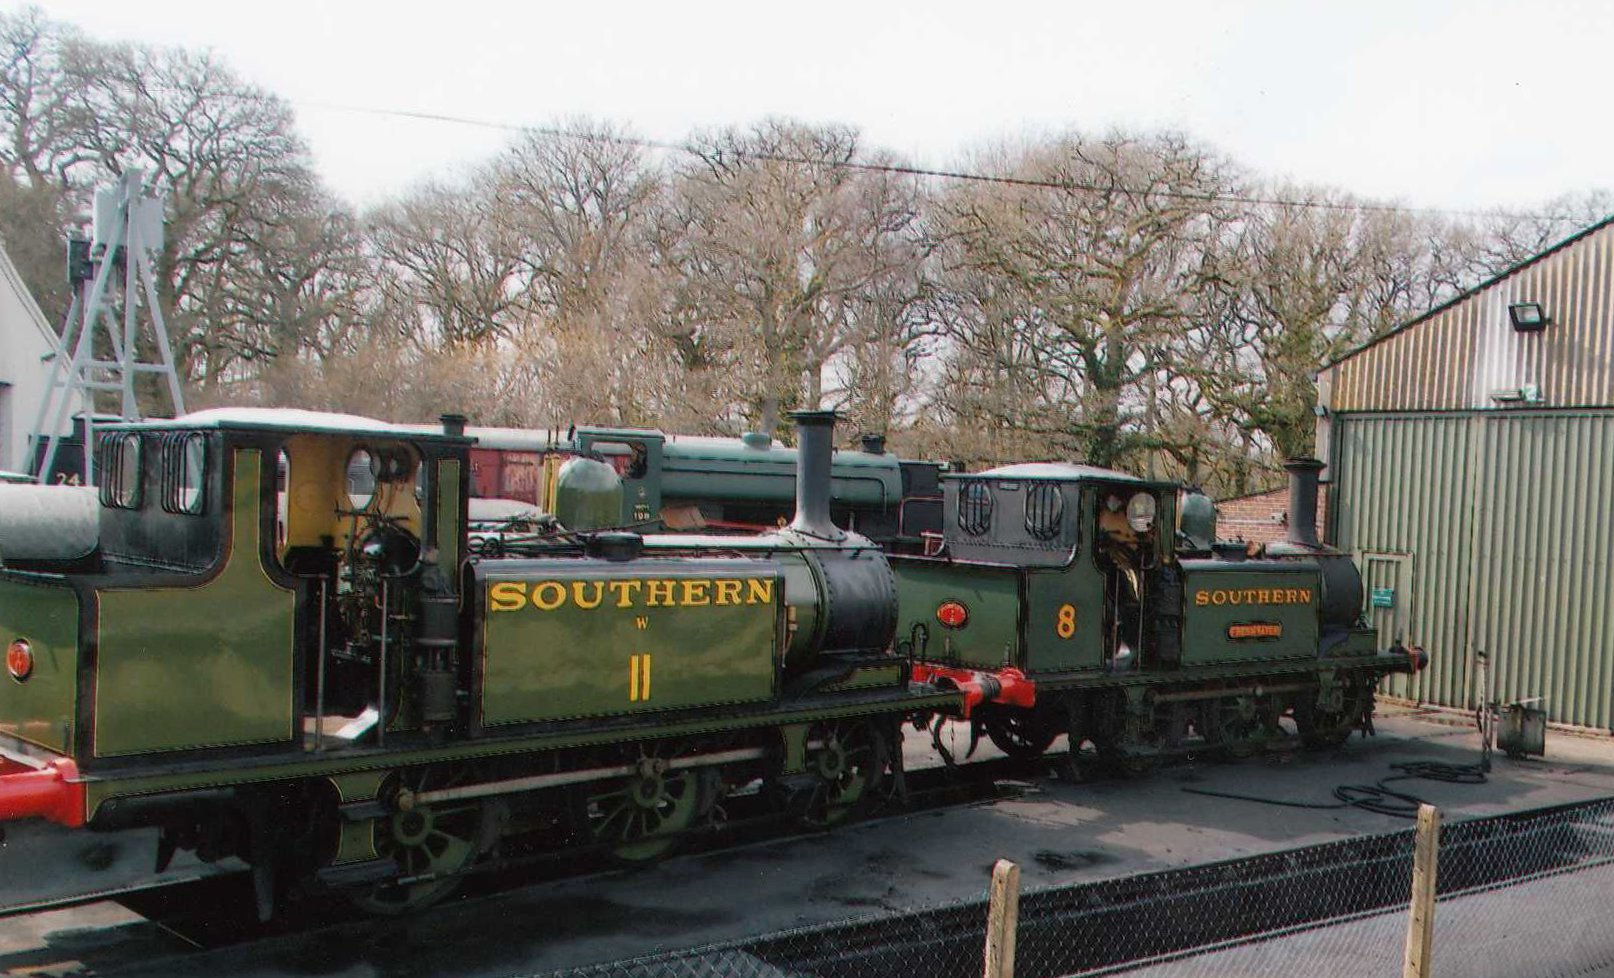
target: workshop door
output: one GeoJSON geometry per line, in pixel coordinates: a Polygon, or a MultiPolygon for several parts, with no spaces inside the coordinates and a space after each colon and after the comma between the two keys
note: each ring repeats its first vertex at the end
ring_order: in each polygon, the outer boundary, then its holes
{"type": "MultiPolygon", "coordinates": [[[[1356,553],[1355,560],[1363,575],[1363,615],[1368,625],[1378,632],[1380,649],[1390,648],[1398,642],[1408,646],[1420,644],[1418,636],[1411,634],[1414,572],[1414,555],[1404,552],[1365,551],[1356,553]]],[[[1394,695],[1416,700],[1417,677],[1396,675],[1389,679],[1386,689],[1394,695]]]]}

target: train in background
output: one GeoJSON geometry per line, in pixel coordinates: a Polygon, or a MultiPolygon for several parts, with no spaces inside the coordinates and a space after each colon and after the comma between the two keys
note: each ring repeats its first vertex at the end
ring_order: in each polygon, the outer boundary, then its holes
{"type": "MultiPolygon", "coordinates": [[[[624,484],[621,512],[609,521],[616,525],[679,531],[758,532],[777,528],[791,520],[795,503],[797,449],[756,431],[737,438],[679,435],[648,428],[579,425],[564,431],[471,426],[466,433],[477,440],[470,453],[470,493],[473,500],[505,500],[532,505],[544,513],[556,513],[558,474],[569,459],[581,456],[608,461],[624,484]]],[[[902,459],[886,450],[884,436],[862,435],[857,449],[835,451],[831,468],[831,517],[840,525],[898,551],[922,552],[926,539],[936,540],[941,525],[941,463],[902,459]]],[[[493,502],[472,504],[475,513],[495,517],[520,511],[493,502]]]]}
{"type": "MultiPolygon", "coordinates": [[[[102,431],[89,524],[64,511],[26,547],[0,550],[0,626],[8,676],[0,681],[0,823],[43,818],[69,833],[155,829],[159,867],[179,852],[250,865],[261,914],[306,888],[336,890],[378,914],[411,910],[443,897],[468,873],[502,864],[509,852],[597,848],[633,863],[662,856],[737,793],[755,793],[812,827],[845,821],[901,778],[903,727],[960,718],[1015,757],[1048,759],[1076,776],[1096,765],[1136,772],[1185,751],[1239,757],[1280,744],[1336,744],[1370,721],[1377,678],[1421,664],[1361,625],[1361,582],[1347,557],[1302,537],[1252,559],[1243,547],[1216,548],[1213,523],[1172,485],[1087,466],[1043,462],[942,477],[940,544],[930,555],[898,555],[833,521],[833,413],[799,413],[793,517],[787,526],[751,535],[551,527],[493,553],[476,553],[469,518],[472,436],[455,417],[433,432],[355,417],[280,410],[218,410],[102,431]]],[[[555,473],[556,513],[619,515],[633,498],[615,463],[577,453],[555,473]]],[[[1315,467],[1294,469],[1295,513],[1315,503],[1315,467]]]]}

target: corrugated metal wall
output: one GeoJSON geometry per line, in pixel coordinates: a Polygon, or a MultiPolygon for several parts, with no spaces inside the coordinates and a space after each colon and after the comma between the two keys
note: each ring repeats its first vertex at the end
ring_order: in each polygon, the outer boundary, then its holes
{"type": "Polygon", "coordinates": [[[1596,230],[1486,286],[1327,369],[1322,383],[1330,390],[1328,407],[1335,412],[1487,409],[1499,406],[1491,395],[1497,390],[1534,385],[1540,389],[1542,407],[1614,406],[1614,224],[1596,230]],[[1541,333],[1515,333],[1506,306],[1523,301],[1539,302],[1551,322],[1541,333]]]}
{"type": "Polygon", "coordinates": [[[1334,434],[1334,540],[1339,548],[1358,554],[1410,554],[1412,593],[1406,597],[1407,636],[1431,652],[1432,668],[1417,678],[1392,680],[1391,693],[1438,704],[1465,707],[1471,704],[1474,652],[1487,651],[1498,669],[1498,694],[1504,701],[1541,697],[1553,721],[1614,730],[1614,419],[1614,411],[1512,411],[1453,414],[1339,416],[1334,434]]]}
{"type": "Polygon", "coordinates": [[[1483,439],[1476,493],[1478,542],[1473,581],[1473,647],[1490,652],[1499,671],[1499,691],[1504,700],[1544,697],[1549,716],[1560,723],[1612,728],[1610,684],[1614,677],[1614,641],[1609,614],[1614,597],[1614,513],[1610,493],[1614,491],[1614,417],[1607,415],[1537,416],[1510,414],[1479,418],[1483,439]]]}
{"type": "MultiPolygon", "coordinates": [[[[1346,417],[1336,426],[1331,495],[1336,514],[1331,521],[1334,545],[1356,556],[1360,567],[1367,553],[1411,555],[1410,592],[1394,596],[1406,613],[1406,643],[1423,645],[1431,654],[1430,668],[1416,677],[1394,677],[1389,688],[1394,695],[1462,706],[1470,681],[1465,650],[1468,632],[1466,574],[1461,571],[1470,562],[1472,501],[1469,441],[1473,438],[1470,419],[1462,416],[1346,417]]],[[[1384,646],[1397,635],[1382,636],[1384,646]]]]}

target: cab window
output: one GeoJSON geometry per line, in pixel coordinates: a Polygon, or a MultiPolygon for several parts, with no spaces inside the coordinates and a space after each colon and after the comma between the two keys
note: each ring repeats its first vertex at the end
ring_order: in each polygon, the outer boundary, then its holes
{"type": "Polygon", "coordinates": [[[970,481],[962,487],[959,495],[957,521],[960,529],[972,536],[984,535],[992,526],[993,496],[990,486],[984,481],[970,481]]]}
{"type": "Polygon", "coordinates": [[[96,475],[100,485],[99,493],[102,506],[132,510],[140,507],[143,469],[142,442],[139,433],[110,433],[100,438],[96,475]]]}
{"type": "Polygon", "coordinates": [[[162,508],[169,513],[188,515],[198,515],[204,512],[207,451],[205,435],[199,432],[180,432],[164,436],[161,446],[161,478],[162,508]]]}

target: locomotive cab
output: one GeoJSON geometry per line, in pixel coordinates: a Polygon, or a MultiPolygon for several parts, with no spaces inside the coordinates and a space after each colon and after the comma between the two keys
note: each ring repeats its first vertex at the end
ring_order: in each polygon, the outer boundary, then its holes
{"type": "Polygon", "coordinates": [[[406,431],[365,419],[293,411],[219,410],[164,421],[112,426],[97,444],[99,545],[88,572],[9,571],[0,585],[1,626],[34,653],[34,665],[0,701],[0,731],[32,747],[71,756],[82,769],[129,768],[244,753],[280,753],[380,741],[386,729],[445,722],[439,678],[420,677],[452,669],[459,640],[455,593],[464,535],[463,437],[406,431]]]}
{"type": "Polygon", "coordinates": [[[1170,588],[1171,540],[1159,527],[1173,525],[1175,498],[1169,487],[1106,469],[1061,463],[1028,463],[944,478],[944,547],[936,557],[894,557],[905,618],[900,633],[914,636],[914,655],[977,668],[1013,667],[1028,673],[1139,669],[1160,656],[1175,659],[1175,634],[1163,636],[1145,613],[1155,589],[1170,588]]]}
{"type": "Polygon", "coordinates": [[[274,551],[279,566],[298,581],[306,611],[300,618],[298,637],[304,743],[311,749],[326,749],[364,742],[384,743],[388,730],[437,728],[458,718],[455,690],[462,684],[457,590],[464,528],[463,442],[453,421],[448,434],[434,439],[411,431],[407,437],[373,424],[348,429],[290,433],[279,446],[274,551]]]}

